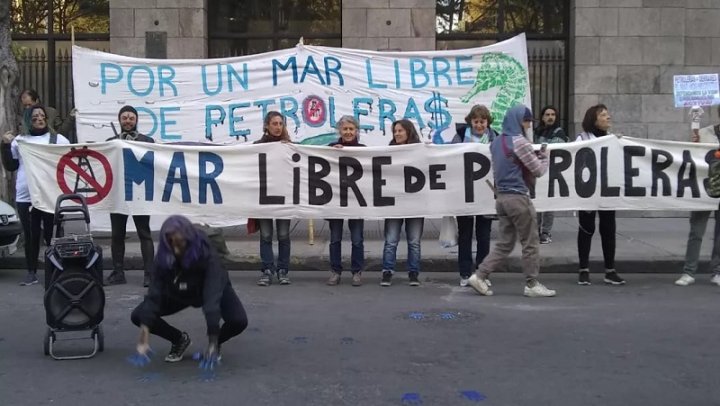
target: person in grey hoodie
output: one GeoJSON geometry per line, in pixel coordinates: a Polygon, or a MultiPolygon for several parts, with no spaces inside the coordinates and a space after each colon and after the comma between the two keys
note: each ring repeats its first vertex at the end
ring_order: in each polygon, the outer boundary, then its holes
{"type": "Polygon", "coordinates": [[[517,105],[507,110],[502,127],[502,134],[494,140],[490,146],[496,195],[496,209],[499,221],[497,242],[490,254],[483,260],[478,269],[470,278],[468,282],[479,294],[488,296],[493,294],[486,280],[490,274],[500,268],[514,248],[517,239],[519,238],[522,246],[522,264],[526,279],[523,296],[534,297],[551,297],[556,295],[556,291],[547,288],[537,280],[539,272],[539,237],[537,231],[536,211],[530,198],[529,193],[535,178],[542,176],[547,171],[548,165],[547,154],[543,151],[535,152],[532,145],[525,135],[533,120],[532,112],[525,105],[517,105]]]}

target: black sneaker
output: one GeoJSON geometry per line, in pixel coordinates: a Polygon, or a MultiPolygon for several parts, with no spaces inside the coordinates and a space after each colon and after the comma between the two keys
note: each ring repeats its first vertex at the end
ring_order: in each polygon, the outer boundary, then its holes
{"type": "Polygon", "coordinates": [[[541,233],[540,236],[539,243],[542,244],[548,244],[552,242],[552,240],[549,233],[541,233]]]}
{"type": "Polygon", "coordinates": [[[618,275],[616,271],[605,272],[604,282],[607,284],[616,285],[623,285],[627,282],[618,275]]]}
{"type": "Polygon", "coordinates": [[[286,269],[280,269],[278,272],[278,280],[280,285],[287,285],[291,284],[291,282],[288,276],[288,270],[286,269]]]}
{"type": "Polygon", "coordinates": [[[591,285],[590,278],[590,273],[587,271],[581,271],[580,273],[579,271],[578,281],[578,285],[591,285]]]}
{"type": "Polygon", "coordinates": [[[259,286],[268,286],[272,284],[272,271],[268,269],[265,269],[262,273],[261,277],[260,278],[257,282],[258,287],[259,286]]]}
{"type": "Polygon", "coordinates": [[[169,353],[165,358],[165,362],[178,362],[182,360],[184,354],[192,342],[189,336],[186,332],[183,332],[180,341],[172,344],[171,349],[169,353]]]}
{"type": "Polygon", "coordinates": [[[36,272],[28,272],[25,277],[24,280],[19,283],[20,286],[30,286],[39,283],[36,272]]]}
{"type": "Polygon", "coordinates": [[[418,272],[409,272],[409,285],[412,286],[420,286],[420,282],[418,278],[418,272]]]}
{"type": "Polygon", "coordinates": [[[125,276],[124,271],[114,271],[105,279],[104,284],[105,286],[125,284],[127,283],[126,280],[125,276]]]}
{"type": "Polygon", "coordinates": [[[392,282],[392,276],[393,276],[392,272],[388,271],[384,271],[382,274],[382,279],[380,283],[380,286],[387,287],[391,286],[392,282]]]}

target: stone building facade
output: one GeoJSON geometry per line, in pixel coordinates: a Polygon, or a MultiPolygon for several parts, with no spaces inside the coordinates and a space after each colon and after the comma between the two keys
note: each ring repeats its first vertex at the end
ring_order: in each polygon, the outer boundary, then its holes
{"type": "MultiPolygon", "coordinates": [[[[631,136],[675,140],[688,139],[688,111],[673,107],[672,78],[676,74],[717,73],[720,60],[720,0],[570,0],[570,35],[568,40],[569,74],[569,110],[572,114],[571,133],[576,131],[586,109],[598,102],[608,104],[613,118],[615,131],[631,136]]],[[[208,0],[110,0],[111,52],[132,56],[157,56],[171,58],[204,58],[208,56],[208,0]]],[[[354,0],[342,2],[342,46],[367,49],[435,50],[435,0],[354,0]]],[[[710,109],[704,119],[704,124],[718,121],[717,109],[710,109]]]]}

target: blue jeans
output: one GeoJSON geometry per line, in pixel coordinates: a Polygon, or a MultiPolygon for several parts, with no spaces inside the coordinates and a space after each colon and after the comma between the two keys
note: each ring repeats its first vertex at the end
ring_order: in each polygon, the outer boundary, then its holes
{"type": "Polygon", "coordinates": [[[273,219],[258,219],[260,231],[260,254],[263,267],[263,270],[269,269],[272,273],[279,269],[288,270],[290,257],[290,239],[289,234],[290,224],[290,220],[286,219],[279,219],[275,220],[275,224],[277,231],[278,248],[277,269],[275,266],[273,247],[273,219]]]}
{"type": "MultiPolygon", "coordinates": [[[[353,274],[362,271],[364,264],[364,242],[363,238],[364,220],[360,219],[350,219],[348,222],[348,227],[350,231],[352,247],[351,258],[351,268],[353,274]]],[[[332,271],[339,274],[342,272],[342,260],[341,247],[344,219],[329,219],[330,236],[329,252],[332,271]]]]}
{"type": "Polygon", "coordinates": [[[383,271],[389,271],[394,272],[396,261],[396,253],[403,223],[405,221],[405,230],[408,248],[407,267],[409,272],[420,272],[421,248],[421,241],[424,224],[424,218],[410,218],[404,219],[386,219],[384,228],[385,238],[383,253],[383,271]]]}
{"type": "Polygon", "coordinates": [[[476,265],[480,264],[489,253],[490,245],[490,239],[492,220],[480,215],[475,216],[457,216],[458,230],[458,259],[459,273],[462,278],[468,278],[474,273],[476,265]],[[477,247],[475,260],[473,262],[472,251],[473,228],[474,228],[477,247]]]}

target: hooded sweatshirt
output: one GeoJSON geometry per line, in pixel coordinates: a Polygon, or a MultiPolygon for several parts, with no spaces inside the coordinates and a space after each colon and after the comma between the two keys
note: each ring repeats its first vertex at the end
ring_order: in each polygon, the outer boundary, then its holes
{"type": "MultiPolygon", "coordinates": [[[[16,185],[16,202],[25,203],[31,203],[31,199],[27,179],[21,154],[19,152],[19,148],[18,141],[40,144],[50,144],[52,136],[47,125],[42,129],[36,129],[31,126],[31,119],[32,111],[39,108],[46,111],[43,106],[34,106],[25,110],[24,117],[25,126],[30,129],[28,134],[18,135],[10,144],[2,142],[1,156],[2,162],[5,169],[9,171],[13,171],[17,170],[16,185]]],[[[69,142],[62,134],[56,134],[56,144],[69,144],[69,142]]],[[[46,123],[48,116],[46,112],[46,123]]]]}
{"type": "Polygon", "coordinates": [[[523,121],[527,118],[532,119],[532,114],[528,108],[523,105],[516,105],[507,111],[503,123],[501,136],[495,138],[490,147],[495,181],[496,194],[529,194],[529,190],[523,178],[523,166],[532,176],[539,177],[546,173],[548,163],[546,155],[539,157],[534,151],[532,144],[524,137],[523,121]]]}

